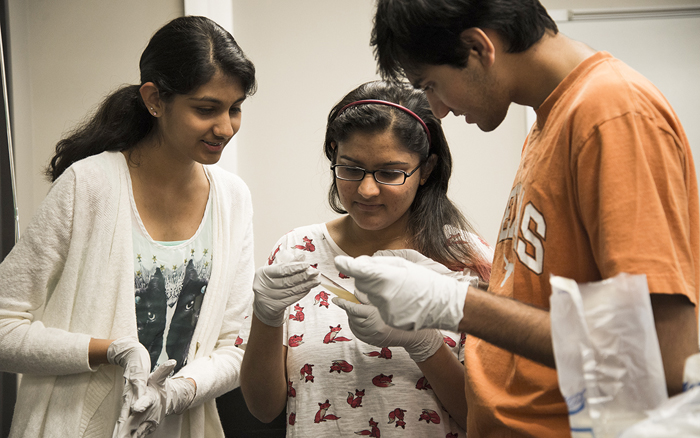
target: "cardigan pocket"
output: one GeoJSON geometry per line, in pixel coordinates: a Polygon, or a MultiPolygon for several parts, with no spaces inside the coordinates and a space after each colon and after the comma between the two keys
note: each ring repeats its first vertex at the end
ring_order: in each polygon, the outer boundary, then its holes
{"type": "MultiPolygon", "coordinates": [[[[106,419],[102,416],[95,417],[95,413],[105,400],[106,397],[115,386],[115,375],[117,370],[119,370],[118,377],[122,377],[120,368],[115,366],[101,366],[90,378],[85,396],[82,415],[80,421],[79,437],[90,438],[104,437],[106,431],[112,432],[114,425],[104,425],[106,419]]],[[[121,393],[118,399],[122,400],[121,393]]]]}

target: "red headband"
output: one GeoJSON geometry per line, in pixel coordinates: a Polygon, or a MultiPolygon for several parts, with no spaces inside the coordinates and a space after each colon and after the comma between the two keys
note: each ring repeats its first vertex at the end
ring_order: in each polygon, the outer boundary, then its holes
{"type": "Polygon", "coordinates": [[[358,105],[365,104],[377,104],[389,106],[396,108],[408,114],[418,121],[424,130],[426,134],[430,147],[431,143],[431,136],[428,128],[424,121],[416,114],[409,109],[403,106],[393,102],[381,100],[368,99],[352,102],[346,105],[339,110],[335,118],[337,119],[347,108],[358,105]]]}

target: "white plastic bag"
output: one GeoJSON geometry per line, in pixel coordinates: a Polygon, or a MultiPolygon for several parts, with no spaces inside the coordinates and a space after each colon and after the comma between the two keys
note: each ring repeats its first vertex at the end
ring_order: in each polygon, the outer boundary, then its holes
{"type": "Polygon", "coordinates": [[[700,437],[700,353],[689,357],[686,361],[684,371],[684,392],[671,398],[656,409],[648,412],[648,419],[642,421],[625,430],[619,438],[683,438],[700,437]]]}
{"type": "Polygon", "coordinates": [[[550,278],[552,289],[550,309],[553,345],[560,389],[567,403],[572,437],[612,438],[628,427],[646,418],[645,412],[657,407],[667,400],[666,384],[645,275],[620,274],[615,277],[598,282],[581,284],[569,279],[554,276],[550,278]]]}
{"type": "Polygon", "coordinates": [[[700,386],[700,352],[691,356],[686,359],[684,368],[683,387],[683,391],[687,391],[697,386],[700,386]]]}
{"type": "Polygon", "coordinates": [[[700,386],[695,386],[690,390],[674,396],[657,409],[648,412],[649,418],[634,425],[624,431],[618,438],[683,438],[700,437],[700,386]]]}

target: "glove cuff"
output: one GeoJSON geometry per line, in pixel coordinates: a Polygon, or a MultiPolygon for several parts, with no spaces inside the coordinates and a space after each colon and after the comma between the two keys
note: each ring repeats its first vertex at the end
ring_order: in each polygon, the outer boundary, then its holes
{"type": "Polygon", "coordinates": [[[280,313],[276,312],[272,312],[268,309],[261,305],[256,301],[254,301],[253,308],[255,316],[262,322],[267,325],[273,327],[280,327],[284,324],[285,320],[285,308],[280,313]]]}
{"type": "Polygon", "coordinates": [[[109,344],[106,355],[108,363],[112,364],[113,365],[117,365],[117,356],[119,353],[117,347],[118,346],[114,344],[119,340],[116,340],[109,344]]]}
{"type": "Polygon", "coordinates": [[[444,300],[441,313],[440,311],[431,322],[426,319],[424,326],[459,333],[459,325],[464,315],[464,306],[467,293],[469,286],[469,282],[463,282],[451,281],[449,284],[453,286],[449,292],[443,296],[444,300]]]}
{"type": "Polygon", "coordinates": [[[433,356],[442,345],[444,341],[440,330],[430,329],[419,330],[417,333],[425,334],[413,345],[404,347],[406,351],[414,362],[423,362],[433,356]]]}
{"type": "Polygon", "coordinates": [[[135,346],[139,348],[139,341],[136,337],[126,336],[112,341],[108,346],[106,354],[108,362],[113,365],[126,366],[123,362],[125,357],[129,350],[135,346]]]}
{"type": "Polygon", "coordinates": [[[181,414],[190,407],[196,395],[196,385],[188,378],[176,377],[178,378],[171,378],[166,381],[167,405],[166,416],[173,415],[177,415],[181,414]]]}

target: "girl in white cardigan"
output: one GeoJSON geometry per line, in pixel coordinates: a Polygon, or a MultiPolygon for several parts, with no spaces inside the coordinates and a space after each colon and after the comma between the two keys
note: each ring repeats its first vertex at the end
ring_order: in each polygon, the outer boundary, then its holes
{"type": "Polygon", "coordinates": [[[140,57],[141,84],[123,87],[106,98],[92,118],[59,143],[46,173],[54,183],[22,238],[0,266],[0,371],[23,373],[10,437],[118,437],[154,435],[173,437],[223,437],[214,398],[238,386],[243,353],[239,334],[244,311],[252,300],[253,256],[252,209],[249,190],[241,179],[213,166],[241,124],[241,103],[255,91],[255,69],[230,34],[211,20],[201,17],[180,17],[157,31],[140,57]]]}

